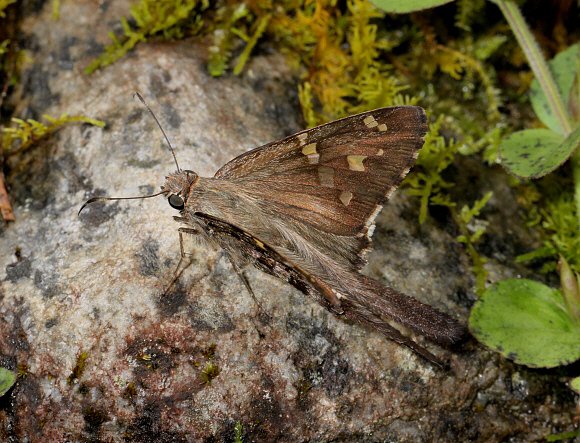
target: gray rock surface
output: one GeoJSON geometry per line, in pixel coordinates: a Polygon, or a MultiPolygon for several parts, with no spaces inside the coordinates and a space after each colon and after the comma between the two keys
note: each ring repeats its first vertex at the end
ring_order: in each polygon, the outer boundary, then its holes
{"type": "MultiPolygon", "coordinates": [[[[294,83],[281,57],[271,55],[255,57],[242,77],[211,78],[205,71],[203,47],[191,41],[143,45],[125,59],[87,78],[82,71],[116,19],[127,12],[128,2],[96,3],[88,0],[62,3],[60,21],[52,20],[50,4],[22,24],[23,39],[31,54],[17,106],[19,115],[80,113],[107,121],[107,127],[69,126],[30,153],[9,177],[17,222],[0,229],[0,364],[20,369],[22,376],[9,394],[0,400],[0,441],[233,441],[235,423],[242,423],[245,441],[470,441],[531,440],[570,426],[574,412],[572,395],[550,375],[511,365],[474,346],[457,355],[430,348],[450,359],[451,371],[441,371],[373,331],[341,321],[286,284],[253,270],[248,275],[269,318],[263,317],[224,257],[203,245],[187,244],[197,258],[168,295],[162,297],[180,255],[174,212],[163,198],[94,204],[78,218],[77,211],[84,200],[95,195],[126,196],[155,192],[175,166],[156,125],[131,93],[140,90],[161,119],[175,147],[181,165],[206,176],[243,151],[301,129],[294,83]]],[[[465,320],[473,297],[468,258],[444,226],[417,227],[417,203],[398,193],[380,215],[367,273],[465,320]]]]}

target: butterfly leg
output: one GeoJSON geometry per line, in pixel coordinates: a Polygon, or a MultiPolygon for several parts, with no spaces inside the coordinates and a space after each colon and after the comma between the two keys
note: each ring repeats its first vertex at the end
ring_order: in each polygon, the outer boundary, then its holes
{"type": "MultiPolygon", "coordinates": [[[[183,244],[183,234],[195,235],[200,234],[198,230],[191,228],[180,227],[178,230],[180,243],[180,259],[174,272],[174,275],[170,283],[165,290],[163,294],[165,296],[173,286],[187,268],[193,263],[193,259],[189,260],[182,269],[181,268],[186,256],[192,257],[192,254],[186,253],[183,244]]],[[[177,221],[180,217],[174,217],[177,221]]]]}
{"type": "Polygon", "coordinates": [[[241,280],[249,293],[258,307],[261,314],[267,316],[267,314],[264,310],[257,298],[253,290],[247,277],[242,269],[240,269],[234,258],[228,253],[226,253],[231,263],[233,268],[238,275],[241,280]]]}

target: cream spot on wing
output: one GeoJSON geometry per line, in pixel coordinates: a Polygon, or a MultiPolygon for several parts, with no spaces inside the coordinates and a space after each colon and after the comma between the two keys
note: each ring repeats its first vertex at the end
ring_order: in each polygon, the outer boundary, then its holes
{"type": "Polygon", "coordinates": [[[378,150],[376,155],[378,156],[382,156],[384,154],[384,150],[382,149],[380,149],[378,150]]]}
{"type": "Polygon", "coordinates": [[[308,154],[307,156],[309,164],[318,164],[319,162],[320,155],[318,153],[314,153],[312,154],[308,154]]]}
{"type": "Polygon", "coordinates": [[[372,128],[378,126],[378,123],[372,115],[370,115],[364,118],[363,122],[368,128],[372,128]]]}
{"type": "MultiPolygon", "coordinates": [[[[317,152],[316,150],[317,144],[315,143],[311,143],[302,147],[302,154],[304,154],[308,159],[309,164],[318,164],[319,162],[320,156],[317,152]]],[[[305,134],[300,134],[303,135],[307,135],[305,134]]]]}
{"type": "Polygon", "coordinates": [[[254,237],[254,241],[259,248],[264,249],[265,249],[264,243],[259,240],[255,238],[254,237]]]}
{"type": "Polygon", "coordinates": [[[355,171],[365,171],[365,165],[364,167],[363,162],[367,157],[368,156],[358,155],[349,155],[348,157],[347,155],[347,160],[349,167],[350,170],[355,171]]]}
{"type": "Polygon", "coordinates": [[[306,133],[302,133],[297,136],[298,139],[301,147],[303,145],[306,143],[306,138],[307,140],[308,134],[306,133]]]}
{"type": "Polygon", "coordinates": [[[352,192],[348,191],[344,191],[340,194],[339,198],[342,203],[346,206],[348,206],[353,196],[352,192]]]}
{"type": "Polygon", "coordinates": [[[317,144],[315,143],[310,143],[302,148],[302,153],[305,155],[317,154],[316,148],[317,144]]]}
{"type": "Polygon", "coordinates": [[[330,188],[334,187],[334,169],[330,167],[324,166],[322,166],[318,168],[318,173],[320,184],[325,187],[330,187],[330,188]]]}
{"type": "Polygon", "coordinates": [[[387,125],[383,123],[383,124],[378,125],[378,128],[377,129],[382,132],[388,131],[387,130],[387,125]]]}

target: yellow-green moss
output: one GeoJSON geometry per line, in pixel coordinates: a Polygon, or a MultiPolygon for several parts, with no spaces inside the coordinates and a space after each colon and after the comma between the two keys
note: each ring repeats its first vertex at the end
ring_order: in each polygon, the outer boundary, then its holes
{"type": "Polygon", "coordinates": [[[155,36],[162,36],[166,39],[181,38],[188,32],[192,32],[201,27],[201,21],[197,15],[198,11],[208,7],[208,0],[142,0],[131,8],[132,19],[135,24],[130,24],[126,18],[121,18],[123,33],[120,37],[111,32],[109,36],[113,42],[105,48],[105,52],[86,67],[86,73],[91,73],[100,68],[107,66],[121,58],[137,44],[155,36]]]}
{"type": "Polygon", "coordinates": [[[4,127],[0,129],[0,147],[6,157],[18,154],[30,148],[41,139],[53,133],[65,125],[71,123],[85,123],[100,127],[104,127],[105,123],[101,121],[84,116],[70,116],[63,114],[57,118],[52,117],[44,114],[43,119],[47,121],[44,123],[31,119],[24,120],[16,118],[11,119],[15,126],[9,127],[4,127]]]}
{"type": "Polygon", "coordinates": [[[5,11],[7,7],[11,4],[16,3],[16,0],[0,0],[0,18],[4,18],[5,16],[5,11]]]}
{"type": "Polygon", "coordinates": [[[534,262],[541,262],[541,272],[550,272],[555,271],[559,257],[563,256],[574,272],[580,273],[580,232],[577,227],[576,207],[572,188],[569,183],[554,176],[549,176],[538,182],[519,186],[519,203],[527,212],[528,226],[536,230],[540,235],[542,246],[528,253],[519,256],[516,260],[523,263],[534,262]]]}
{"type": "Polygon", "coordinates": [[[200,377],[203,384],[210,384],[213,379],[219,375],[219,366],[211,361],[207,361],[205,365],[200,374],[200,377]]]}
{"type": "Polygon", "coordinates": [[[67,379],[67,382],[69,385],[75,383],[80,379],[83,374],[86,367],[86,362],[89,356],[88,352],[84,351],[78,354],[75,366],[70,374],[67,379]]]}

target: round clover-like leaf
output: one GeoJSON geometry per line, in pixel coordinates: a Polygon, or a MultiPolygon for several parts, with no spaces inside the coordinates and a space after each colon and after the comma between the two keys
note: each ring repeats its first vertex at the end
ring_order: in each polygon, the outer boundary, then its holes
{"type": "Polygon", "coordinates": [[[525,279],[509,279],[500,282],[486,290],[480,299],[473,307],[469,321],[469,327],[473,335],[485,345],[517,363],[532,367],[542,367],[549,368],[571,363],[580,359],[580,324],[572,319],[566,309],[564,300],[560,291],[548,287],[541,283],[525,279]]]}
{"type": "Polygon", "coordinates": [[[500,148],[501,164],[514,175],[525,178],[538,178],[552,171],[565,162],[574,150],[574,141],[580,136],[580,132],[575,131],[565,140],[563,136],[548,129],[529,129],[515,132],[504,138],[501,142],[500,148]]]}
{"type": "Polygon", "coordinates": [[[371,0],[376,6],[385,11],[391,13],[408,13],[436,7],[450,2],[453,0],[371,0]]]}
{"type": "Polygon", "coordinates": [[[12,371],[2,367],[0,367],[0,397],[4,395],[14,384],[16,380],[16,374],[12,371]]]}
{"type": "MultiPolygon", "coordinates": [[[[556,55],[549,63],[550,70],[554,76],[554,80],[565,104],[568,105],[570,101],[574,82],[580,71],[580,43],[577,43],[556,55]]],[[[547,127],[560,134],[564,134],[564,131],[549,105],[546,97],[538,81],[534,79],[530,88],[530,98],[533,109],[537,116],[547,127]]]]}

